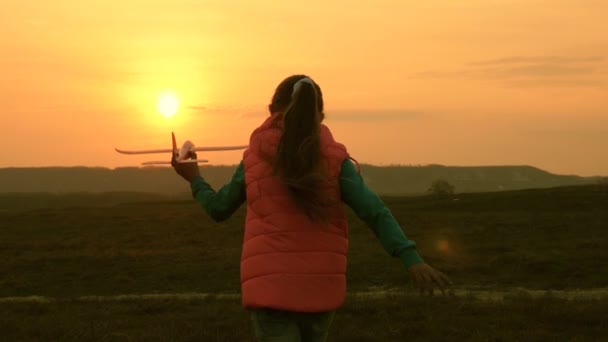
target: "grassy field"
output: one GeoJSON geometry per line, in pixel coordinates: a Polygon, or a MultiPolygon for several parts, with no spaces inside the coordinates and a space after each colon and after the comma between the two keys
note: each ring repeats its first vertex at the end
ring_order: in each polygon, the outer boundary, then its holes
{"type": "MultiPolygon", "coordinates": [[[[331,332],[331,341],[602,341],[608,336],[608,325],[606,317],[607,302],[595,300],[571,301],[548,297],[534,299],[525,296],[509,298],[497,303],[476,300],[471,298],[427,298],[390,296],[380,299],[349,298],[336,317],[331,332]]],[[[34,303],[5,303],[0,306],[0,329],[6,341],[107,341],[111,340],[140,341],[253,341],[253,331],[247,314],[241,307],[238,299],[224,300],[210,298],[186,300],[136,300],[96,303],[73,301],[64,301],[50,304],[34,303]]]]}
{"type": "MultiPolygon", "coordinates": [[[[541,340],[570,340],[593,341],[608,337],[608,299],[567,300],[550,294],[536,298],[526,295],[512,295],[498,301],[481,300],[474,295],[476,290],[497,291],[516,288],[543,290],[587,290],[608,288],[608,190],[601,185],[477,194],[460,194],[454,198],[408,197],[384,198],[410,238],[416,241],[425,260],[448,274],[458,289],[471,291],[472,295],[446,298],[421,298],[407,294],[412,291],[408,277],[398,260],[387,256],[369,229],[350,212],[349,299],[337,316],[331,335],[333,341],[468,340],[488,341],[541,340]],[[354,297],[355,292],[402,288],[406,293],[372,297],[354,297]]],[[[169,340],[250,341],[252,333],[247,314],[239,305],[238,298],[173,298],[100,301],[82,300],[82,296],[110,296],[134,294],[226,293],[238,294],[240,249],[244,208],[224,224],[212,223],[191,200],[128,196],[136,202],[121,203],[107,195],[78,194],[55,197],[52,206],[33,208],[23,204],[15,205],[5,195],[0,211],[0,299],[35,295],[53,298],[52,302],[0,302],[0,335],[10,340],[169,340]]],[[[32,196],[31,201],[42,203],[49,198],[41,194],[32,196]]]]}

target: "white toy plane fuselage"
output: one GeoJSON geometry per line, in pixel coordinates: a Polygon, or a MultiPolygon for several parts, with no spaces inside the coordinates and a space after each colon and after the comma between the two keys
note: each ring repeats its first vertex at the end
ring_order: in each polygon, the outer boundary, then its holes
{"type": "MultiPolygon", "coordinates": [[[[172,131],[172,149],[163,149],[141,150],[124,150],[116,148],[114,149],[119,153],[132,155],[139,154],[170,153],[176,156],[177,163],[205,163],[209,161],[205,159],[190,159],[192,152],[205,151],[226,151],[247,149],[248,145],[230,146],[197,147],[189,140],[185,141],[180,149],[178,150],[174,133],[172,131]]],[[[142,165],[165,164],[170,164],[172,161],[149,161],[142,163],[142,165]]]]}

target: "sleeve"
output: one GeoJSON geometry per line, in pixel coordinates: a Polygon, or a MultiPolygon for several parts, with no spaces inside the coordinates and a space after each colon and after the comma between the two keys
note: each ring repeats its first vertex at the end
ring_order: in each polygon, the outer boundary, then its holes
{"type": "Polygon", "coordinates": [[[424,262],[423,259],[417,254],[415,242],[408,239],[397,221],[378,195],[368,188],[350,160],[348,158],[343,162],[340,177],[340,186],[342,199],[356,214],[361,219],[370,227],[387,253],[394,257],[399,257],[405,267],[424,262]]]}
{"type": "Polygon", "coordinates": [[[213,188],[205,181],[203,177],[196,177],[191,183],[191,188],[193,197],[198,203],[214,221],[219,222],[226,220],[246,201],[246,190],[243,161],[240,162],[230,182],[224,185],[219,191],[215,192],[213,188]]]}

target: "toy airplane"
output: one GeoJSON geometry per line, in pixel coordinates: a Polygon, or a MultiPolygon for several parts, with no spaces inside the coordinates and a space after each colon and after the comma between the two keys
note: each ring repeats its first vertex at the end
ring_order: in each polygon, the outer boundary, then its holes
{"type": "MultiPolygon", "coordinates": [[[[119,153],[132,155],[137,154],[169,153],[174,154],[178,163],[205,163],[209,161],[205,159],[187,159],[191,157],[191,153],[199,151],[225,151],[246,149],[249,145],[231,146],[199,147],[196,147],[192,142],[188,140],[183,143],[182,147],[178,150],[174,133],[172,131],[172,149],[137,150],[124,150],[116,148],[114,149],[119,153]]],[[[142,165],[165,164],[171,164],[171,161],[149,161],[142,163],[142,165]]]]}

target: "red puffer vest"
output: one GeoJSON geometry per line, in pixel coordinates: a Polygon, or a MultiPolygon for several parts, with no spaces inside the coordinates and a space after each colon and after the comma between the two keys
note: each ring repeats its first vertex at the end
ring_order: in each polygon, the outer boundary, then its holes
{"type": "MultiPolygon", "coordinates": [[[[314,223],[290,199],[286,187],[273,174],[273,168],[267,157],[276,155],[277,146],[282,133],[281,114],[274,114],[252,133],[249,147],[244,153],[247,207],[244,238],[241,261],[241,285],[243,306],[247,308],[266,308],[302,312],[320,312],[334,310],[341,306],[345,300],[348,241],[348,226],[343,205],[331,206],[329,225],[314,223]]],[[[334,140],[330,131],[325,125],[321,125],[321,145],[323,160],[328,169],[331,185],[327,190],[335,200],[340,201],[339,175],[342,163],[348,156],[346,148],[334,140]]]]}

